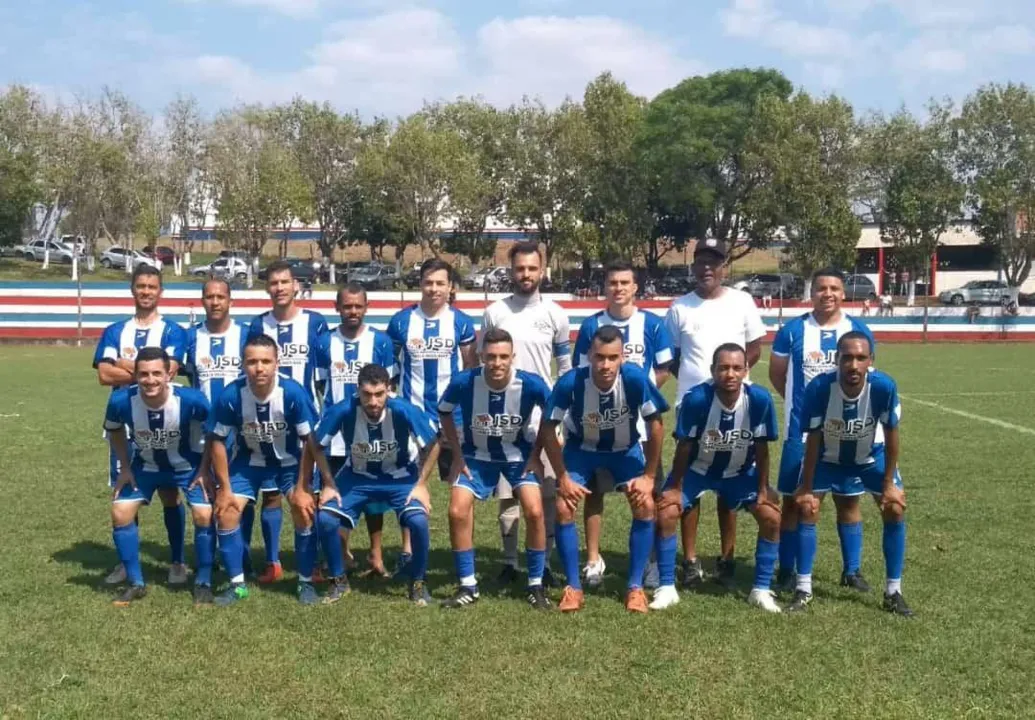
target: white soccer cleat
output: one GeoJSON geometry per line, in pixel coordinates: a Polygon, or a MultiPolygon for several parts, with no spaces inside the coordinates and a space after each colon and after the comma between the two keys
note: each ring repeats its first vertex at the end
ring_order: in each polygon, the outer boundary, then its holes
{"type": "Polygon", "coordinates": [[[593,563],[589,563],[583,568],[583,573],[585,584],[590,588],[597,588],[602,584],[604,575],[606,569],[606,565],[603,558],[599,558],[597,562],[593,563]]]}
{"type": "Polygon", "coordinates": [[[189,571],[185,564],[172,564],[169,569],[167,581],[169,585],[182,585],[187,583],[189,571]]]}
{"type": "Polygon", "coordinates": [[[104,579],[104,583],[108,585],[118,585],[124,583],[128,577],[123,563],[119,563],[104,579]]]}
{"type": "Polygon", "coordinates": [[[781,613],[782,611],[775,598],[775,594],[770,590],[765,590],[755,588],[750,591],[748,599],[749,604],[771,613],[781,613]]]}
{"type": "Polygon", "coordinates": [[[659,587],[654,593],[652,600],[649,605],[650,610],[663,610],[673,606],[680,602],[680,598],[677,589],[672,585],[659,587]]]}

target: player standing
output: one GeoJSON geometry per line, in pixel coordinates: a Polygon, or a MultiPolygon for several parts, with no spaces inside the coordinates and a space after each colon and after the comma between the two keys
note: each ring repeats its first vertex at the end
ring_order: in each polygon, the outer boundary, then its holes
{"type": "MultiPolygon", "coordinates": [[[[635,303],[638,287],[633,265],[626,261],[616,261],[606,267],[604,273],[607,308],[586,319],[581,325],[574,348],[574,366],[579,367],[588,365],[588,353],[592,337],[599,327],[607,325],[616,327],[621,331],[623,339],[624,362],[635,364],[646,372],[651,381],[660,389],[668,379],[673,355],[673,343],[662,318],[655,314],[637,308],[635,303]]],[[[600,482],[599,473],[591,486],[592,493],[586,498],[584,513],[587,553],[587,563],[583,571],[587,586],[596,587],[602,583],[606,566],[599,552],[604,496],[604,488],[598,486],[600,482]]],[[[649,566],[645,586],[657,586],[656,569],[649,566]]],[[[647,440],[646,429],[641,422],[638,429],[642,440],[647,440]]]]}
{"type": "MultiPolygon", "coordinates": [[[[134,383],[135,359],[138,352],[145,347],[156,347],[164,349],[170,359],[170,371],[176,375],[186,346],[186,333],[178,324],[164,319],[158,309],[163,290],[161,274],[154,266],[143,264],[134,269],[130,284],[134,305],[134,316],[105,327],[96,349],[93,362],[100,384],[117,389],[134,383]]],[[[171,549],[171,564],[167,581],[173,585],[186,583],[188,574],[184,554],[186,519],[177,488],[162,487],[158,491],[163,507],[163,517],[171,549]]],[[[109,486],[113,488],[117,481],[120,467],[115,452],[109,451],[109,486]]],[[[117,585],[127,580],[126,569],[120,564],[105,579],[106,584],[117,585]]]]}
{"type": "Polygon", "coordinates": [[[744,348],[734,344],[719,345],[713,356],[711,380],[695,387],[685,396],[679,408],[675,436],[678,442],[671,472],[658,504],[659,531],[657,544],[660,584],[650,605],[651,610],[664,609],[680,602],[675,583],[676,530],[683,508],[696,504],[706,491],[714,492],[733,510],[745,509],[753,515],[758,525],[755,559],[755,579],[747,602],[770,612],[781,613],[770,588],[778,553],[779,513],[775,493],[769,486],[769,444],[778,438],[773,398],[764,387],[745,382],[748,370],[744,348]]]}
{"type": "MultiPolygon", "coordinates": [[[[553,384],[553,362],[556,362],[558,378],[571,369],[569,320],[565,311],[558,304],[540,295],[543,272],[543,261],[537,242],[527,241],[513,245],[509,253],[513,294],[490,305],[483,315],[481,331],[483,335],[495,327],[507,331],[513,339],[514,354],[513,367],[540,376],[550,388],[553,384]]],[[[504,561],[498,582],[507,586],[517,579],[520,507],[507,480],[502,478],[495,488],[499,501],[499,521],[504,561]]],[[[548,587],[555,585],[549,566],[549,556],[554,543],[556,482],[555,474],[544,461],[544,477],[540,478],[545,519],[547,560],[543,582],[548,587]]]]}
{"type": "Polygon", "coordinates": [[[443,436],[452,450],[453,462],[449,477],[452,487],[449,506],[450,535],[459,586],[455,595],[443,603],[444,607],[457,608],[473,604],[479,597],[475,568],[473,509],[475,499],[485,501],[493,494],[502,476],[517,496],[526,519],[526,562],[528,569],[527,599],[534,609],[550,610],[550,604],[543,587],[546,552],[546,535],[539,478],[542,472],[536,435],[551,390],[540,376],[514,368],[514,340],[507,331],[495,327],[482,336],[482,367],[465,371],[451,381],[438,407],[443,436]],[[460,411],[463,442],[452,415],[458,407],[460,411]]]}
{"type": "MultiPolygon", "coordinates": [[[[318,396],[317,384],[325,379],[325,369],[319,367],[319,360],[324,352],[329,333],[327,324],[321,314],[303,309],[295,301],[299,288],[291,265],[284,261],[275,261],[267,267],[266,290],[273,305],[272,309],[254,318],[248,332],[249,339],[263,335],[271,338],[278,344],[279,371],[302,385],[314,407],[318,396]]],[[[270,478],[266,487],[262,488],[262,508],[260,522],[266,549],[266,571],[257,579],[261,583],[271,583],[281,579],[283,572],[279,557],[279,546],[282,521],[282,497],[270,478]]]]}
{"type": "MultiPolygon", "coordinates": [[[[757,363],[761,354],[761,341],[765,334],[765,327],[754,301],[748,294],[722,285],[725,275],[728,253],[725,243],[712,237],[697,243],[691,268],[697,283],[694,290],[673,302],[666,319],[666,326],[675,341],[678,369],[677,408],[688,391],[711,377],[710,365],[716,348],[723,344],[734,343],[744,348],[749,369],[757,363]]],[[[721,554],[718,564],[718,580],[728,587],[732,587],[734,572],[734,551],[736,532],[736,511],[727,507],[720,496],[717,506],[721,543],[721,554]]],[[[704,577],[696,552],[696,542],[700,505],[696,503],[682,518],[681,525],[684,556],[681,580],[686,587],[699,585],[704,577]]]]}
{"type": "MultiPolygon", "coordinates": [[[[872,335],[864,323],[842,312],[844,297],[844,276],[839,270],[821,268],[811,278],[812,311],[790,321],[779,330],[773,342],[768,375],[773,386],[785,401],[784,438],[777,489],[783,497],[780,540],[780,560],[776,586],[781,589],[794,589],[794,564],[797,552],[797,507],[794,496],[800,477],[805,438],[804,419],[801,415],[806,386],[818,375],[836,370],[837,341],[851,330],[861,332],[869,338],[872,346],[877,347],[872,335]]],[[[858,497],[834,496],[838,530],[843,560],[841,585],[866,593],[870,589],[860,572],[862,557],[862,521],[858,497]]]]}
{"type": "Polygon", "coordinates": [[[615,481],[615,489],[626,494],[633,516],[629,547],[630,561],[625,606],[629,611],[647,613],[647,601],[642,587],[644,571],[653,546],[655,510],[653,495],[663,442],[662,414],[669,408],[664,399],[639,366],[623,363],[622,333],[612,325],[597,329],[591,342],[589,367],[573,369],[559,379],[551,394],[546,419],[538,436],[558,476],[558,511],[557,546],[564,566],[567,582],[559,608],[565,612],[575,612],[583,607],[584,597],[580,582],[578,532],[573,520],[580,500],[588,494],[587,485],[597,467],[608,467],[615,481]],[[645,421],[648,441],[641,448],[637,421],[640,417],[645,421]],[[563,421],[566,436],[563,454],[556,434],[557,425],[563,421]]]}
{"type": "Polygon", "coordinates": [[[143,347],[134,357],[134,385],[118,389],[110,395],[104,422],[112,451],[119,460],[119,472],[112,496],[113,540],[129,584],[114,600],[115,605],[123,607],[146,594],[139,554],[139,531],[136,519],[140,506],[149,505],[156,489],[175,493],[184,490],[192,507],[197,565],[194,598],[196,604],[212,603],[211,579],[215,542],[211,526],[212,517],[211,504],[202,484],[197,481],[202,457],[204,427],[211,409],[205,397],[193,389],[170,386],[171,359],[161,347],[143,347]],[[136,450],[131,459],[127,428],[136,450]]]}
{"type": "Polygon", "coordinates": [[[872,346],[866,333],[852,331],[843,335],[837,343],[837,371],[818,376],[807,387],[802,411],[807,437],[801,480],[796,496],[799,507],[799,528],[796,591],[787,611],[803,611],[812,599],[812,571],[817,545],[816,527],[822,497],[828,492],[845,496],[873,495],[881,510],[884,524],[883,539],[886,579],[883,606],[889,612],[907,617],[914,615],[901,594],[901,581],[905,558],[906,532],[904,517],[906,502],[898,467],[900,445],[899,430],[901,410],[895,381],[883,372],[872,370],[872,346]]]}

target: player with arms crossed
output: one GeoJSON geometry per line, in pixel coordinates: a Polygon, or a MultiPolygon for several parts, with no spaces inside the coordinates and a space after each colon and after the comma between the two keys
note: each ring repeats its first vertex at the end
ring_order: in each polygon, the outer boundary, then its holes
{"type": "MultiPolygon", "coordinates": [[[[513,367],[538,375],[550,388],[553,383],[552,363],[556,361],[558,377],[571,369],[569,320],[566,312],[557,303],[542,297],[539,290],[543,274],[543,261],[537,241],[526,241],[514,245],[509,252],[513,294],[490,305],[483,315],[481,330],[483,337],[495,327],[507,331],[513,340],[513,367]]],[[[504,559],[499,581],[504,586],[512,584],[517,578],[520,505],[507,479],[503,478],[496,486],[496,494],[499,499],[499,520],[504,559]]],[[[544,570],[543,584],[550,588],[555,584],[548,563],[554,540],[556,479],[552,468],[545,467],[540,477],[546,533],[547,564],[544,570]]]]}
{"type": "MultiPolygon", "coordinates": [[[[389,396],[390,380],[387,369],[375,364],[368,364],[361,369],[357,378],[358,397],[332,406],[321,421],[319,432],[320,444],[326,448],[339,436],[345,439],[346,461],[336,477],[325,479],[320,498],[319,525],[332,579],[324,603],[334,603],[349,592],[343,550],[337,538],[343,526],[348,530],[355,529],[360,516],[371,503],[384,504],[396,512],[401,525],[409,531],[414,552],[406,568],[410,576],[409,599],[418,606],[425,606],[431,600],[425,582],[430,546],[429,514],[431,509],[428,481],[437,461],[438,447],[436,432],[426,414],[404,399],[389,396]]],[[[322,454],[317,459],[322,471],[327,464],[322,454]]],[[[308,455],[304,467],[311,468],[308,455]]]]}
{"type": "MultiPolygon", "coordinates": [[[[319,392],[317,385],[325,379],[325,369],[320,367],[320,358],[324,357],[329,333],[328,327],[322,315],[300,308],[295,300],[299,287],[290,264],[279,259],[267,267],[266,290],[273,305],[272,309],[254,318],[249,328],[248,339],[264,335],[274,340],[278,347],[279,371],[303,386],[314,408],[319,392]]],[[[263,584],[275,582],[282,577],[283,572],[279,557],[279,546],[282,521],[282,497],[270,478],[262,489],[262,508],[260,520],[266,551],[266,570],[257,580],[263,584]]]]}
{"type": "Polygon", "coordinates": [[[906,502],[898,467],[901,408],[895,381],[881,371],[872,370],[872,346],[867,334],[853,331],[842,335],[837,346],[837,371],[818,376],[807,387],[802,412],[807,436],[801,481],[796,496],[800,512],[797,566],[797,587],[788,611],[803,611],[812,599],[812,572],[817,546],[816,526],[822,497],[828,492],[845,496],[873,495],[883,515],[883,551],[885,560],[886,580],[883,607],[889,612],[906,617],[914,616],[900,590],[905,557],[906,533],[904,517],[906,502]]]}
{"type": "MultiPolygon", "coordinates": [[[[186,346],[186,334],[177,323],[165,320],[160,314],[158,307],[163,291],[161,273],[153,266],[142,264],[134,270],[131,280],[131,291],[134,302],[134,317],[111,324],[104,329],[92,362],[100,384],[115,389],[133,384],[135,380],[135,359],[138,352],[145,347],[157,347],[165,350],[170,359],[170,372],[176,375],[186,346]]],[[[157,491],[163,506],[163,517],[171,549],[171,560],[168,581],[172,585],[185,584],[188,576],[184,552],[186,520],[184,508],[180,502],[179,491],[174,487],[162,487],[157,491]]],[[[113,450],[109,451],[109,486],[113,488],[118,479],[120,466],[113,450]]],[[[105,579],[106,584],[117,585],[127,580],[126,569],[120,564],[105,579]]]]}
{"type": "Polygon", "coordinates": [[[104,424],[112,450],[121,465],[113,492],[112,515],[113,540],[129,584],[114,600],[115,605],[123,607],[146,595],[139,554],[140,539],[136,518],[141,505],[149,505],[156,490],[178,493],[184,491],[192,508],[197,564],[194,598],[196,604],[212,603],[211,578],[216,543],[211,529],[212,509],[203,485],[197,481],[202,456],[204,427],[210,412],[209,403],[202,394],[192,389],[170,386],[171,359],[161,347],[144,347],[137,352],[134,359],[136,385],[116,390],[109,398],[104,424]],[[127,429],[137,451],[130,457],[127,429]]]}
{"type": "MultiPolygon", "coordinates": [[[[806,387],[817,375],[836,370],[837,341],[840,337],[851,331],[861,332],[870,338],[871,346],[877,348],[872,334],[863,322],[842,312],[844,277],[840,270],[822,269],[814,272],[811,279],[812,311],[792,320],[781,328],[774,339],[769,367],[769,377],[773,386],[785,401],[784,438],[777,489],[782,496],[780,559],[776,585],[780,590],[792,590],[794,586],[794,565],[797,552],[797,507],[794,496],[800,476],[805,444],[802,411],[806,387]]],[[[860,572],[862,556],[862,523],[858,497],[833,495],[843,562],[841,585],[863,592],[870,589],[860,572]]]]}
{"type": "Polygon", "coordinates": [[[746,382],[747,364],[744,349],[737,344],[722,344],[713,354],[711,380],[695,387],[684,397],[679,407],[675,434],[677,444],[672,470],[658,502],[659,531],[657,545],[660,585],[650,606],[655,611],[678,604],[679,598],[675,585],[676,531],[683,509],[697,503],[707,490],[716,493],[730,509],[749,511],[757,521],[758,531],[755,554],[755,579],[747,602],[770,612],[781,613],[770,588],[778,553],[779,513],[776,494],[769,486],[769,444],[777,439],[775,411],[771,395],[765,388],[746,382]]]}
{"type": "MultiPolygon", "coordinates": [[[[617,328],[622,332],[624,362],[634,364],[643,369],[656,387],[661,388],[670,376],[670,368],[673,357],[673,343],[662,318],[653,313],[639,309],[635,303],[638,287],[633,266],[627,261],[617,261],[608,265],[604,271],[607,308],[586,319],[580,326],[574,349],[574,366],[579,367],[588,365],[588,352],[593,335],[599,327],[609,325],[617,328]]],[[[604,493],[598,486],[600,474],[591,486],[593,491],[586,499],[584,515],[587,552],[587,562],[583,571],[587,586],[593,588],[602,583],[606,566],[599,552],[604,493]]],[[[648,565],[646,587],[657,587],[657,568],[653,563],[648,565]]],[[[645,428],[641,422],[639,429],[641,440],[646,440],[645,428]]]]}
{"type": "Polygon", "coordinates": [[[316,552],[313,522],[316,506],[309,487],[303,480],[299,467],[303,444],[312,445],[313,458],[318,453],[312,434],[317,415],[308,394],[299,383],[278,374],[277,343],[265,334],[248,339],[244,352],[245,377],[230,384],[216,401],[209,424],[208,442],[213,473],[217,484],[216,515],[221,560],[230,579],[230,587],[216,598],[216,604],[226,606],[249,596],[243,569],[243,543],[240,525],[241,512],[249,501],[254,502],[263,486],[274,486],[290,501],[295,531],[295,548],[298,570],[298,598],[305,605],[319,602],[312,581],[316,552]],[[228,457],[226,441],[232,434],[236,437],[237,451],[231,463],[228,457]]]}
{"type": "Polygon", "coordinates": [[[450,535],[459,586],[455,595],[442,603],[445,608],[458,608],[473,604],[479,597],[475,571],[473,508],[475,499],[483,501],[490,498],[502,476],[517,496],[526,519],[526,562],[528,569],[527,598],[534,609],[551,609],[543,587],[546,550],[543,502],[538,473],[542,472],[536,435],[550,391],[544,380],[536,374],[513,368],[514,341],[507,331],[495,327],[482,337],[482,367],[465,371],[451,381],[439,405],[439,416],[444,438],[452,450],[453,462],[449,477],[452,485],[449,507],[450,535]],[[462,442],[452,414],[458,406],[461,411],[463,434],[462,442]]]}
{"type": "Polygon", "coordinates": [[[642,586],[644,573],[654,541],[655,511],[653,496],[663,442],[662,416],[669,406],[639,366],[623,363],[622,333],[611,325],[597,329],[591,342],[589,367],[573,369],[559,379],[550,396],[546,419],[540,430],[539,439],[558,475],[557,513],[558,517],[557,544],[568,582],[558,609],[574,613],[584,606],[584,596],[580,581],[578,533],[574,521],[579,501],[589,493],[587,485],[595,469],[606,466],[610,469],[617,490],[626,493],[633,516],[629,545],[630,562],[625,605],[630,612],[648,612],[647,600],[642,586]],[[637,420],[644,419],[648,434],[648,441],[641,448],[637,420]],[[563,422],[565,433],[563,453],[556,435],[557,425],[563,422]]]}

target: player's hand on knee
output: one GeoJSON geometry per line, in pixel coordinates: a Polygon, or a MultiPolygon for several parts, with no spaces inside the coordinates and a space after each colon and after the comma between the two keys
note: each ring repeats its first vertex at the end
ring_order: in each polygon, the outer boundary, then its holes
{"type": "Polygon", "coordinates": [[[430,515],[431,511],[431,502],[429,488],[422,483],[417,485],[412,489],[407,497],[407,504],[415,500],[423,506],[426,512],[430,515]]]}
{"type": "Polygon", "coordinates": [[[233,510],[236,509],[234,495],[229,492],[218,492],[215,497],[215,504],[214,509],[217,519],[224,517],[233,510]]]}
{"type": "Polygon", "coordinates": [[[906,509],[906,500],[904,490],[896,486],[892,486],[884,491],[880,497],[880,510],[885,511],[892,509],[895,505],[899,506],[902,512],[906,509]]]}
{"type": "Polygon", "coordinates": [[[580,500],[590,494],[589,489],[578,484],[572,481],[570,477],[565,473],[562,477],[558,479],[558,494],[564,499],[565,503],[570,505],[574,510],[580,500]]]}
{"type": "Polygon", "coordinates": [[[321,508],[333,502],[340,502],[341,498],[340,494],[336,487],[332,485],[322,484],[319,501],[319,505],[321,508]]]}
{"type": "Polygon", "coordinates": [[[113,500],[117,498],[126,486],[130,486],[135,492],[137,488],[134,475],[131,470],[124,466],[119,472],[116,483],[113,489],[113,500]]]}
{"type": "Polygon", "coordinates": [[[302,516],[310,520],[314,517],[316,510],[316,505],[314,496],[300,486],[296,486],[291,495],[290,501],[302,516]]]}
{"type": "Polygon", "coordinates": [[[769,506],[779,512],[779,507],[777,503],[777,495],[771,488],[767,486],[764,492],[759,493],[756,502],[760,509],[764,509],[769,506]]]}
{"type": "Polygon", "coordinates": [[[188,492],[198,487],[200,487],[202,491],[204,500],[207,502],[211,500],[212,496],[210,493],[211,486],[202,474],[198,474],[188,486],[188,492]]]}
{"type": "Polygon", "coordinates": [[[645,476],[640,476],[630,481],[628,488],[628,492],[631,497],[635,496],[637,500],[636,505],[642,505],[653,495],[654,483],[653,478],[649,478],[645,476]]]}
{"type": "Polygon", "coordinates": [[[813,515],[819,512],[819,500],[812,492],[805,493],[800,487],[795,494],[795,500],[800,512],[807,515],[813,515]]]}

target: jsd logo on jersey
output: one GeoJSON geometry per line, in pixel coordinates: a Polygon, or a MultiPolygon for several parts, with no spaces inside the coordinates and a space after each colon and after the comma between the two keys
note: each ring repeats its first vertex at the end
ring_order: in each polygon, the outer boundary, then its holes
{"type": "Polygon", "coordinates": [[[175,429],[170,430],[160,429],[156,430],[144,429],[134,431],[134,441],[139,449],[145,449],[163,450],[171,447],[175,447],[179,440],[181,434],[179,430],[175,429]]]}
{"type": "Polygon", "coordinates": [[[453,353],[455,346],[455,342],[452,338],[432,337],[427,339],[421,338],[412,338],[408,340],[407,346],[411,355],[418,359],[441,359],[450,357],[453,353]]]}
{"type": "Polygon", "coordinates": [[[631,412],[627,405],[620,408],[611,408],[598,412],[594,411],[584,414],[583,419],[583,424],[590,427],[594,427],[600,430],[612,429],[626,422],[628,422],[631,412]]]}
{"type": "Polygon", "coordinates": [[[240,374],[241,364],[241,358],[232,356],[221,356],[214,358],[205,356],[198,359],[198,365],[200,373],[203,377],[218,376],[226,376],[235,378],[240,374]]]}
{"type": "Polygon", "coordinates": [[[824,434],[834,438],[844,440],[857,440],[869,436],[873,431],[876,425],[876,419],[867,417],[848,420],[837,418],[828,418],[824,424],[824,434]]]}
{"type": "Polygon", "coordinates": [[[729,452],[748,446],[754,439],[754,435],[750,430],[742,429],[736,429],[725,431],[713,428],[706,431],[703,435],[701,441],[704,450],[714,452],[729,452]]]}
{"type": "Polygon", "coordinates": [[[345,360],[332,363],[332,380],[349,384],[353,384],[357,382],[360,370],[369,363],[359,360],[345,360]]]}
{"type": "Polygon", "coordinates": [[[811,377],[836,368],[836,358],[837,352],[835,348],[827,351],[815,350],[809,351],[804,353],[804,370],[807,376],[811,377]]]}
{"type": "Polygon", "coordinates": [[[252,439],[258,442],[272,443],[276,437],[283,435],[286,431],[288,426],[286,422],[282,421],[257,421],[244,424],[242,431],[243,436],[247,439],[252,439]]]}
{"type": "Polygon", "coordinates": [[[479,434],[493,436],[501,436],[509,431],[521,430],[523,419],[521,415],[501,414],[494,414],[482,413],[476,415],[473,419],[472,430],[479,434]]]}
{"type": "Polygon", "coordinates": [[[399,443],[396,441],[375,440],[370,442],[359,442],[351,444],[351,451],[354,458],[370,461],[381,461],[393,454],[397,453],[399,448],[399,443]]]}
{"type": "Polygon", "coordinates": [[[131,346],[122,348],[122,358],[129,360],[134,360],[136,356],[138,351],[136,347],[131,346]]]}

